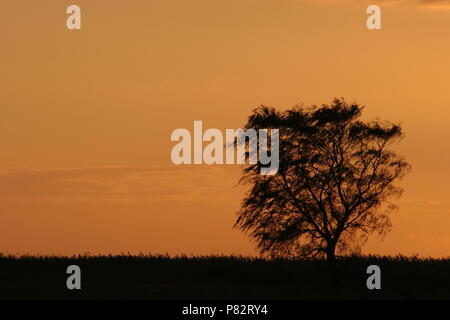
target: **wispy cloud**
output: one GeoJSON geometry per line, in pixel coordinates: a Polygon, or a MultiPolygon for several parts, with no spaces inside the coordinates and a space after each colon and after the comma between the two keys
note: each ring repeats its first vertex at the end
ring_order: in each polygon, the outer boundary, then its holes
{"type": "Polygon", "coordinates": [[[450,10],[450,0],[422,0],[421,2],[421,6],[424,7],[432,9],[441,10],[450,10]]]}
{"type": "Polygon", "coordinates": [[[151,166],[147,167],[105,167],[70,169],[33,170],[29,169],[9,169],[0,174],[0,201],[79,202],[117,201],[124,202],[185,201],[213,201],[219,199],[224,190],[234,186],[239,175],[233,178],[229,168],[158,166],[151,166]],[[216,199],[210,196],[215,194],[220,196],[216,199]],[[207,200],[203,195],[208,194],[207,200]]]}
{"type": "MultiPolygon", "coordinates": [[[[450,0],[379,0],[375,1],[371,0],[362,0],[369,4],[382,4],[387,5],[385,4],[394,5],[401,4],[417,6],[417,7],[438,10],[450,10],[450,0]]],[[[361,3],[361,0],[296,0],[302,2],[309,2],[332,3],[343,3],[356,2],[361,3]]]]}

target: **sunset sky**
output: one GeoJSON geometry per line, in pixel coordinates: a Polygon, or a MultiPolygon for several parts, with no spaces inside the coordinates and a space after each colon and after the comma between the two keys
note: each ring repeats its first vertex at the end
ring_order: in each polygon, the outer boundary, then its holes
{"type": "Polygon", "coordinates": [[[193,129],[193,120],[202,120],[205,128],[240,128],[252,110],[262,104],[285,109],[301,102],[307,105],[329,103],[334,96],[365,105],[364,119],[378,118],[402,123],[406,137],[395,149],[412,164],[412,171],[401,183],[406,192],[397,202],[400,210],[392,216],[393,230],[382,240],[373,236],[364,248],[364,253],[420,255],[438,257],[450,255],[450,0],[421,1],[243,0],[107,0],[39,1],[0,1],[0,149],[0,252],[14,254],[140,253],[201,254],[257,254],[251,241],[246,235],[232,228],[246,187],[237,185],[241,170],[238,165],[176,166],[170,161],[171,133],[176,128],[193,129]],[[382,8],[382,30],[369,31],[366,27],[366,7],[376,3],[382,8]],[[82,30],[66,29],[66,7],[72,4],[80,5],[82,12],[82,30]]]}

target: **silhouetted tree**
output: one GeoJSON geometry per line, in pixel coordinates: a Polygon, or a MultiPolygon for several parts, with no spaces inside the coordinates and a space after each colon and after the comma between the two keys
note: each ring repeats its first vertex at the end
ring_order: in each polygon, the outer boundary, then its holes
{"type": "Polygon", "coordinates": [[[392,143],[402,138],[401,126],[378,120],[366,122],[359,119],[363,108],[357,104],[347,104],[344,100],[335,98],[330,105],[314,106],[307,108],[299,106],[283,112],[264,106],[259,107],[252,112],[245,127],[257,129],[278,128],[280,140],[279,150],[280,164],[278,173],[274,175],[260,175],[261,164],[245,164],[241,183],[249,183],[251,187],[241,205],[235,227],[247,232],[257,241],[258,247],[262,253],[274,256],[285,256],[326,257],[330,265],[334,265],[336,252],[345,253],[360,247],[371,233],[385,234],[390,230],[391,226],[388,214],[395,206],[387,200],[393,196],[400,196],[402,190],[395,185],[395,181],[409,171],[410,165],[401,157],[388,148],[392,143]]]}

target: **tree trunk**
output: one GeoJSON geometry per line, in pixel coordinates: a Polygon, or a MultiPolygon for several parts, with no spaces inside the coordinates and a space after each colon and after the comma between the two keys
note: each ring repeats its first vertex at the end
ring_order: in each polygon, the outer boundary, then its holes
{"type": "Polygon", "coordinates": [[[329,270],[330,280],[331,284],[335,285],[339,285],[340,283],[340,277],[336,262],[335,249],[336,251],[336,243],[330,240],[327,244],[326,254],[328,270],[329,270]]]}

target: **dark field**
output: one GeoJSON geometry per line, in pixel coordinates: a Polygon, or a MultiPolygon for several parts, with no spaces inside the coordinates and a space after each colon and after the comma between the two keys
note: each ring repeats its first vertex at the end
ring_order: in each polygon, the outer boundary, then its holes
{"type": "Polygon", "coordinates": [[[39,257],[27,256],[18,258],[5,256],[0,256],[0,299],[209,299],[383,299],[450,299],[450,259],[439,260],[398,257],[353,257],[338,259],[338,265],[342,283],[338,286],[330,284],[326,263],[321,260],[288,260],[284,259],[268,260],[256,258],[217,256],[194,257],[136,256],[116,256],[39,257]],[[71,290],[66,289],[66,269],[71,263],[81,267],[82,290],[71,290]],[[376,263],[381,269],[381,290],[368,290],[366,286],[366,267],[376,263]]]}

